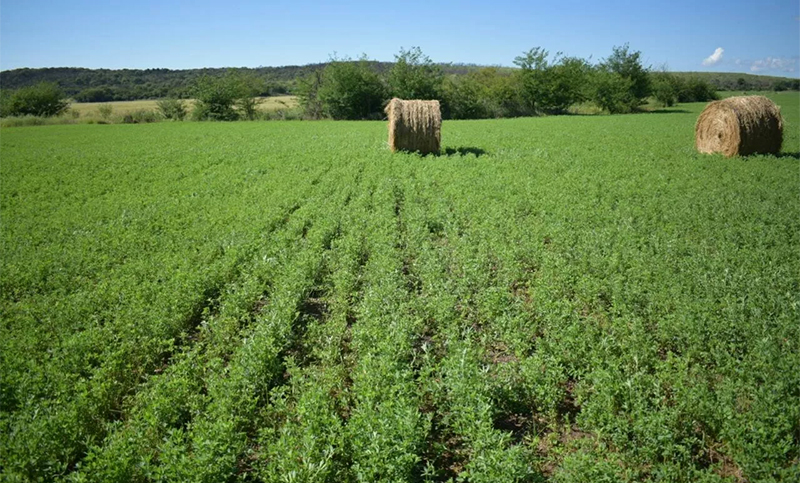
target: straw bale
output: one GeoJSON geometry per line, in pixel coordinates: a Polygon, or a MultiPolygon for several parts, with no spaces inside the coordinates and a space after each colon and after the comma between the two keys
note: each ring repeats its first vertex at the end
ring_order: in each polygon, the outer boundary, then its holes
{"type": "Polygon", "coordinates": [[[695,148],[702,153],[721,153],[729,157],[737,155],[744,156],[757,153],[768,154],[777,154],[781,150],[783,125],[779,107],[766,97],[760,96],[738,96],[710,103],[699,116],[695,129],[695,148]]]}
{"type": "Polygon", "coordinates": [[[388,104],[385,109],[389,122],[389,146],[393,152],[398,150],[411,151],[417,151],[423,154],[440,152],[441,114],[439,100],[402,100],[394,97],[388,104]]]}

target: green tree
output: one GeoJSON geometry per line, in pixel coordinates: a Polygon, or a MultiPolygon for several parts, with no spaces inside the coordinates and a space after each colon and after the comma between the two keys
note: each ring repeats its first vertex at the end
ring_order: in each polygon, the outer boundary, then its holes
{"type": "Polygon", "coordinates": [[[324,113],[323,104],[319,97],[319,91],[323,82],[323,69],[317,69],[305,76],[300,78],[297,82],[296,92],[299,104],[302,109],[304,117],[310,119],[321,119],[324,113]]]}
{"type": "Polygon", "coordinates": [[[2,110],[1,116],[19,116],[28,115],[48,117],[58,115],[64,112],[69,106],[69,101],[65,99],[62,91],[55,83],[47,82],[41,82],[33,86],[21,88],[9,94],[3,95],[2,110]]]}
{"type": "Polygon", "coordinates": [[[169,98],[160,100],[157,103],[157,108],[166,119],[178,120],[182,120],[186,117],[187,109],[184,101],[180,99],[169,98]]]}
{"type": "Polygon", "coordinates": [[[408,50],[401,49],[399,54],[395,56],[395,63],[389,72],[388,79],[391,96],[404,99],[440,99],[443,80],[444,76],[441,67],[433,63],[428,56],[424,55],[419,47],[413,47],[408,50]]]}
{"type": "Polygon", "coordinates": [[[386,99],[386,88],[377,73],[371,68],[366,56],[362,56],[359,61],[333,59],[326,68],[323,74],[322,83],[317,92],[325,113],[334,119],[367,119],[380,117],[383,103],[386,99]]]}
{"type": "Polygon", "coordinates": [[[718,99],[719,97],[714,87],[709,83],[698,77],[692,77],[687,80],[679,84],[678,97],[678,102],[705,102],[718,99]]]}
{"type": "Polygon", "coordinates": [[[640,51],[631,52],[627,43],[623,47],[614,46],[612,55],[599,64],[596,70],[593,89],[595,102],[602,108],[612,113],[631,112],[643,104],[651,92],[649,69],[642,66],[640,51]]]}
{"type": "Polygon", "coordinates": [[[196,119],[201,120],[232,121],[240,118],[251,119],[255,117],[255,111],[258,101],[254,99],[262,85],[257,78],[245,75],[229,69],[224,75],[215,77],[207,75],[202,75],[196,80],[193,91],[196,102],[193,115],[196,119]]]}
{"type": "Polygon", "coordinates": [[[488,117],[488,111],[489,92],[486,86],[481,84],[475,76],[470,74],[465,76],[445,78],[442,88],[443,114],[446,118],[455,119],[476,119],[488,117]]]}
{"type": "Polygon", "coordinates": [[[590,66],[585,60],[574,57],[564,57],[558,52],[550,62],[548,52],[540,47],[536,47],[515,58],[514,63],[521,68],[517,73],[523,107],[528,113],[561,113],[575,103],[583,101],[587,97],[586,90],[586,82],[590,66]]]}
{"type": "Polygon", "coordinates": [[[530,114],[538,113],[540,105],[546,95],[548,81],[548,51],[540,47],[536,47],[515,58],[513,63],[520,68],[517,74],[520,91],[520,95],[524,110],[530,114]]]}
{"type": "Polygon", "coordinates": [[[677,102],[682,82],[678,77],[666,71],[666,67],[659,71],[651,74],[652,95],[661,106],[668,107],[672,107],[677,102]]]}

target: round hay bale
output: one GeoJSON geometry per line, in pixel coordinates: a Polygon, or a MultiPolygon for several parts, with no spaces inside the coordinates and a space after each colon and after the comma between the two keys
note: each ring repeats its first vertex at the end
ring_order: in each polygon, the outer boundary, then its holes
{"type": "Polygon", "coordinates": [[[697,120],[695,129],[697,150],[702,153],[721,153],[729,157],[737,155],[745,156],[756,153],[769,154],[778,154],[781,150],[783,125],[779,106],[764,96],[739,96],[709,103],[697,120]]]}
{"type": "Polygon", "coordinates": [[[402,100],[394,97],[385,108],[389,123],[389,146],[393,153],[398,150],[411,151],[417,151],[423,154],[440,152],[441,114],[439,100],[402,100]]]}

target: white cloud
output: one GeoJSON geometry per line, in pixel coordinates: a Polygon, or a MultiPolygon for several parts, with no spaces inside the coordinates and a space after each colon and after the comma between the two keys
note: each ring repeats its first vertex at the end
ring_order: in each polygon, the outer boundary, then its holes
{"type": "Polygon", "coordinates": [[[721,60],[724,50],[722,47],[718,47],[710,56],[703,60],[702,64],[708,66],[713,65],[717,63],[721,60]]]}
{"type": "Polygon", "coordinates": [[[767,70],[776,70],[789,73],[791,72],[795,72],[797,66],[798,60],[797,58],[776,58],[768,57],[765,59],[761,59],[754,61],[751,65],[750,70],[753,72],[759,72],[767,70]]]}

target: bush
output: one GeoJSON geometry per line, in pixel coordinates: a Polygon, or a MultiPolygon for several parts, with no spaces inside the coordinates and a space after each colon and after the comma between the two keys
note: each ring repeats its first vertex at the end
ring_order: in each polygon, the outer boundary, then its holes
{"type": "Polygon", "coordinates": [[[185,103],[182,99],[169,98],[160,100],[157,103],[157,109],[165,119],[181,121],[187,116],[187,108],[185,103]]]}
{"type": "Polygon", "coordinates": [[[716,89],[709,83],[697,77],[693,77],[679,83],[677,96],[678,102],[706,102],[719,99],[716,89]]]}
{"type": "Polygon", "coordinates": [[[122,122],[127,124],[150,123],[161,121],[162,117],[157,111],[144,109],[140,109],[128,113],[123,116],[122,122]]]}
{"type": "Polygon", "coordinates": [[[516,73],[520,90],[523,110],[530,114],[539,113],[563,113],[571,106],[586,99],[586,81],[590,66],[585,60],[573,57],[562,57],[560,53],[556,54],[552,62],[548,60],[549,52],[539,47],[537,47],[516,58],[514,62],[521,69],[516,73]]]}
{"type": "Polygon", "coordinates": [[[443,77],[442,69],[433,62],[428,56],[424,55],[419,47],[413,47],[408,51],[401,49],[399,54],[395,56],[395,63],[389,73],[388,80],[391,96],[403,99],[420,99],[427,100],[440,99],[443,77]]]}
{"type": "Polygon", "coordinates": [[[652,78],[651,82],[652,88],[652,95],[661,106],[668,107],[672,107],[677,102],[682,82],[678,77],[665,71],[661,71],[652,74],[652,78]]]}
{"type": "Polygon", "coordinates": [[[100,104],[97,108],[97,110],[100,116],[103,120],[108,120],[111,116],[113,112],[113,107],[111,104],[105,103],[107,104],[100,104]]]}
{"type": "Polygon", "coordinates": [[[632,95],[632,82],[618,74],[602,70],[598,70],[594,72],[592,84],[593,100],[600,108],[613,114],[631,112],[641,104],[641,101],[632,95]]]}
{"type": "Polygon", "coordinates": [[[485,86],[481,85],[474,76],[467,75],[460,78],[446,78],[443,83],[442,88],[442,108],[444,117],[450,119],[477,119],[489,117],[488,114],[487,102],[489,97],[488,91],[485,86]]]}
{"type": "Polygon", "coordinates": [[[69,107],[69,101],[65,99],[63,93],[55,83],[42,82],[33,86],[21,88],[11,93],[3,95],[0,105],[0,115],[4,117],[9,116],[35,116],[50,117],[58,115],[64,112],[69,107]]]}
{"type": "Polygon", "coordinates": [[[651,92],[649,69],[644,67],[641,62],[641,51],[630,52],[627,44],[621,47],[614,47],[612,55],[599,64],[596,70],[593,86],[593,100],[602,108],[612,113],[632,112],[642,105],[651,92]]]}
{"type": "Polygon", "coordinates": [[[192,116],[197,120],[231,121],[241,118],[254,118],[256,101],[252,99],[257,95],[263,82],[254,77],[242,75],[230,70],[225,75],[218,77],[213,77],[205,75],[198,78],[193,89],[194,96],[197,100],[192,116]]]}
{"type": "Polygon", "coordinates": [[[323,104],[318,94],[323,82],[323,70],[317,69],[306,76],[299,79],[297,85],[296,92],[298,97],[298,101],[303,113],[303,117],[307,119],[318,119],[322,118],[324,111],[323,104]]]}
{"type": "Polygon", "coordinates": [[[348,59],[342,60],[333,59],[331,63],[326,67],[322,77],[322,83],[318,91],[318,96],[325,113],[334,119],[380,119],[382,115],[382,105],[386,97],[386,89],[380,78],[370,67],[366,57],[362,57],[357,63],[348,59]]]}

